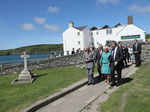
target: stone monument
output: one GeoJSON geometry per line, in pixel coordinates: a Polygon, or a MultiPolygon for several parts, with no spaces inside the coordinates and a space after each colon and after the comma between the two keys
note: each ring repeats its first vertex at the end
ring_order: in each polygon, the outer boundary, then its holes
{"type": "Polygon", "coordinates": [[[27,58],[31,57],[30,56],[26,54],[26,53],[25,51],[23,55],[21,55],[21,58],[24,58],[24,69],[19,75],[18,79],[14,80],[12,83],[12,84],[21,83],[32,83],[33,82],[33,78],[30,72],[27,67],[27,58]]]}

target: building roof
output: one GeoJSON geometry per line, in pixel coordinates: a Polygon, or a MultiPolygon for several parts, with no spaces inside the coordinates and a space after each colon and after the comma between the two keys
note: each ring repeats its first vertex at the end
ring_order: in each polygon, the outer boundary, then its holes
{"type": "Polygon", "coordinates": [[[82,26],[76,27],[75,28],[81,31],[88,27],[87,24],[86,26],[82,26]]]}
{"type": "Polygon", "coordinates": [[[99,29],[98,28],[94,26],[94,28],[93,26],[90,30],[92,31],[95,30],[99,29]]]}
{"type": "MultiPolygon", "coordinates": [[[[128,25],[124,25],[118,24],[112,27],[108,27],[110,26],[106,25],[103,27],[101,27],[93,30],[104,30],[108,29],[112,28],[110,29],[117,28],[123,28],[127,26],[128,25]]],[[[91,31],[93,31],[92,29],[91,31]]]]}

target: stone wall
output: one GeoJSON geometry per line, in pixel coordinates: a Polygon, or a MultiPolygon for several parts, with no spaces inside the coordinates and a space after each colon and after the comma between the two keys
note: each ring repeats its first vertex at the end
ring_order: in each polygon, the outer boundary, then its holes
{"type": "Polygon", "coordinates": [[[142,44],[142,48],[141,59],[143,64],[146,63],[150,62],[150,44],[146,43],[147,44],[142,44]]]}
{"type": "MultiPolygon", "coordinates": [[[[49,68],[53,68],[65,66],[75,65],[82,64],[83,62],[82,58],[82,54],[74,54],[76,55],[72,55],[66,56],[58,57],[51,59],[45,59],[32,62],[28,62],[28,69],[32,71],[33,70],[45,69],[49,68]]],[[[15,65],[3,65],[0,70],[0,75],[15,74],[19,73],[23,70],[24,66],[24,65],[22,62],[21,64],[15,65]]]]}

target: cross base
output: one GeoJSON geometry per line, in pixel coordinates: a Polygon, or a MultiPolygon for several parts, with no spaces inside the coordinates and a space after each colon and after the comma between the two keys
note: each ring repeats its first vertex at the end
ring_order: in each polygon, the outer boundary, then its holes
{"type": "Polygon", "coordinates": [[[34,79],[31,74],[27,69],[26,69],[22,71],[18,78],[19,79],[17,79],[13,81],[12,80],[12,84],[19,84],[28,83],[32,83],[34,79]]]}

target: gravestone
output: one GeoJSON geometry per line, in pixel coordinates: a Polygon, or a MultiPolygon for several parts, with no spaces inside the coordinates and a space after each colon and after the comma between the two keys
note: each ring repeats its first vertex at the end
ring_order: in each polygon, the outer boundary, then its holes
{"type": "Polygon", "coordinates": [[[30,72],[27,67],[27,58],[31,57],[30,56],[26,54],[26,53],[25,51],[23,55],[21,55],[21,58],[24,58],[24,69],[23,70],[19,75],[18,79],[14,80],[12,83],[12,84],[23,83],[32,83],[33,82],[33,78],[30,72]]]}

